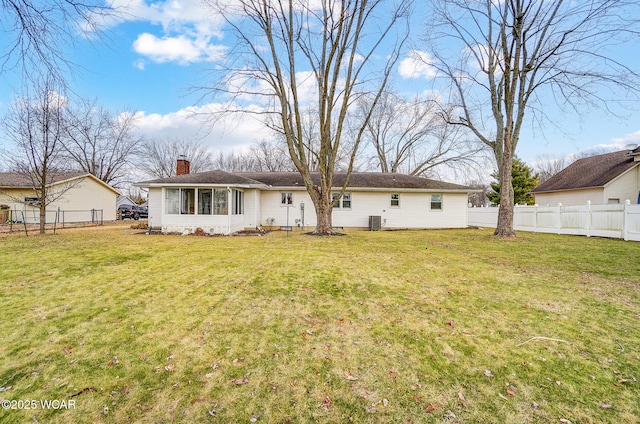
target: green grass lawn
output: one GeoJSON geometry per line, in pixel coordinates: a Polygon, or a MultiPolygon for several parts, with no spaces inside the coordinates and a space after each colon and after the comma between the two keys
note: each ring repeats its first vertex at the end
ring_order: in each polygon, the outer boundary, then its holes
{"type": "Polygon", "coordinates": [[[263,237],[212,237],[150,236],[129,228],[65,230],[48,236],[5,235],[0,238],[0,399],[17,409],[0,409],[0,422],[79,423],[175,422],[340,423],[640,423],[640,244],[616,240],[524,233],[514,240],[498,240],[485,230],[354,232],[342,237],[315,237],[275,232],[263,237]],[[59,409],[43,408],[40,401],[56,401],[59,409]]]}

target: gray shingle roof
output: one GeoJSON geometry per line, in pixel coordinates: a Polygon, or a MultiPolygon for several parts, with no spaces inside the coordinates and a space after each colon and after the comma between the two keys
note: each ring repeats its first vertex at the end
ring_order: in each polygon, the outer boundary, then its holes
{"type": "Polygon", "coordinates": [[[138,185],[151,184],[198,184],[245,185],[262,185],[262,183],[240,175],[218,170],[204,172],[180,175],[164,178],[149,180],[138,183],[138,185]]]}
{"type": "MultiPolygon", "coordinates": [[[[470,190],[470,188],[465,186],[426,178],[394,173],[365,172],[361,173],[355,172],[350,175],[348,187],[353,188],[387,188],[449,190],[470,190]]],[[[237,174],[263,183],[270,186],[281,187],[292,187],[299,186],[304,187],[304,183],[301,175],[297,172],[267,172],[263,173],[241,173],[237,174]]],[[[346,177],[346,173],[336,173],[334,176],[334,187],[342,186],[346,177]]],[[[312,178],[316,184],[319,184],[319,173],[313,173],[312,178]]]]}
{"type": "MultiPolygon", "coordinates": [[[[231,173],[217,170],[207,172],[188,174],[166,178],[144,181],[137,184],[143,186],[147,184],[151,185],[174,184],[209,184],[269,186],[274,187],[299,187],[304,188],[304,182],[299,172],[245,172],[231,173]]],[[[401,174],[367,172],[363,173],[352,173],[350,177],[348,187],[353,188],[384,188],[469,191],[473,189],[461,185],[401,174]]],[[[338,187],[343,184],[346,174],[337,172],[334,176],[334,187],[338,187]]],[[[319,174],[315,173],[311,175],[315,183],[319,185],[319,174]]]]}
{"type": "Polygon", "coordinates": [[[640,162],[635,162],[629,150],[626,150],[580,159],[576,161],[560,172],[531,191],[534,193],[539,193],[552,191],[602,187],[623,173],[640,164],[640,162]]]}
{"type": "MultiPolygon", "coordinates": [[[[0,187],[9,188],[29,188],[33,187],[33,183],[29,176],[25,174],[16,172],[0,172],[0,187]]],[[[64,172],[60,173],[50,173],[48,176],[48,184],[50,184],[86,175],[88,174],[84,172],[64,172]]]]}

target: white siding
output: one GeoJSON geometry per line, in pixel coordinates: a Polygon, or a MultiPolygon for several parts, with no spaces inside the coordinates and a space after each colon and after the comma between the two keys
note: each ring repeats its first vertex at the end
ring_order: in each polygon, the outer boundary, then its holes
{"type": "Polygon", "coordinates": [[[148,224],[150,228],[155,228],[162,227],[163,219],[162,221],[163,213],[163,191],[161,188],[153,187],[149,189],[148,196],[148,224]]]}
{"type": "Polygon", "coordinates": [[[302,190],[282,189],[283,190],[262,191],[260,196],[261,212],[261,218],[260,225],[264,226],[268,226],[270,217],[274,219],[273,226],[280,227],[287,226],[287,210],[289,214],[288,225],[293,227],[297,226],[296,219],[302,220],[302,212],[299,205],[304,202],[304,214],[305,226],[315,226],[317,220],[313,204],[307,192],[302,190]],[[287,208],[281,204],[281,192],[293,192],[293,205],[287,208]]]}
{"type": "MultiPolygon", "coordinates": [[[[435,193],[388,191],[353,191],[348,191],[351,195],[351,209],[334,208],[332,222],[335,227],[362,228],[367,228],[369,224],[369,216],[377,215],[382,217],[384,228],[394,229],[401,228],[463,228],[467,226],[467,193],[435,193]],[[443,194],[442,210],[430,211],[431,194],[443,194]],[[400,193],[400,207],[390,207],[392,193],[400,193]]],[[[289,226],[297,226],[296,219],[302,219],[301,202],[305,205],[304,215],[305,227],[315,227],[317,220],[315,210],[310,198],[306,191],[296,191],[283,189],[279,191],[263,191],[261,196],[262,210],[261,225],[268,226],[268,218],[274,218],[274,227],[287,226],[287,208],[281,205],[281,192],[293,192],[293,206],[289,208],[289,226]]]]}
{"type": "Polygon", "coordinates": [[[260,203],[261,205],[260,191],[256,189],[244,189],[244,200],[245,204],[244,215],[244,228],[255,228],[261,224],[260,219],[260,203]]]}
{"type": "Polygon", "coordinates": [[[556,206],[560,203],[565,206],[572,205],[585,205],[589,200],[593,204],[601,204],[606,203],[606,199],[604,199],[604,190],[601,188],[597,188],[591,189],[570,190],[546,193],[535,193],[535,203],[541,206],[556,206]]]}
{"type": "Polygon", "coordinates": [[[603,203],[608,203],[610,199],[619,199],[620,203],[624,203],[625,200],[629,200],[633,204],[637,204],[638,196],[638,192],[640,189],[640,174],[639,167],[635,167],[606,185],[604,189],[603,203]]]}

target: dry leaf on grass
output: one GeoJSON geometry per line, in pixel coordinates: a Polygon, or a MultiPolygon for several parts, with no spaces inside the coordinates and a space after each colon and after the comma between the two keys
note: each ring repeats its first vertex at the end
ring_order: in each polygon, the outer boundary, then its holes
{"type": "Polygon", "coordinates": [[[458,397],[461,403],[465,408],[469,406],[469,405],[464,396],[460,391],[458,394],[458,397]]]}
{"type": "Polygon", "coordinates": [[[354,376],[351,372],[345,372],[345,376],[346,380],[351,381],[356,381],[358,378],[354,376]]]}
{"type": "Polygon", "coordinates": [[[330,408],[332,404],[332,400],[329,396],[325,396],[322,402],[323,408],[323,410],[327,411],[330,408]]]}
{"type": "Polygon", "coordinates": [[[494,376],[491,371],[487,369],[487,370],[484,371],[484,375],[488,377],[494,377],[494,376]]]}
{"type": "Polygon", "coordinates": [[[119,360],[117,357],[114,357],[114,358],[106,363],[107,366],[112,366],[121,362],[119,360]]]}
{"type": "Polygon", "coordinates": [[[243,376],[243,377],[235,379],[232,380],[232,383],[236,385],[243,385],[248,384],[248,378],[247,378],[249,374],[247,374],[243,376]]]}

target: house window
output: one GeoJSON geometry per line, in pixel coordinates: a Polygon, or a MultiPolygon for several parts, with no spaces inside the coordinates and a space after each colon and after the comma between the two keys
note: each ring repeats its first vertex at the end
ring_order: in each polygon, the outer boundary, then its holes
{"type": "Polygon", "coordinates": [[[180,189],[167,188],[165,191],[165,210],[167,214],[180,214],[180,189]]]}
{"type": "Polygon", "coordinates": [[[181,207],[180,214],[195,214],[195,189],[181,189],[181,207]]]}
{"type": "Polygon", "coordinates": [[[442,210],[442,195],[440,194],[433,194],[431,195],[431,199],[430,206],[431,210],[442,210]]]}
{"type": "Polygon", "coordinates": [[[41,201],[39,197],[25,197],[24,199],[24,203],[31,206],[40,206],[41,201]]]}
{"type": "Polygon", "coordinates": [[[235,215],[242,215],[244,212],[244,192],[240,190],[233,190],[233,196],[232,201],[233,199],[232,208],[232,213],[235,215]]]}
{"type": "Polygon", "coordinates": [[[339,193],[332,193],[332,203],[334,203],[334,208],[340,208],[340,202],[341,201],[337,200],[339,196],[339,193]]]}
{"type": "Polygon", "coordinates": [[[214,206],[213,211],[214,215],[228,215],[228,206],[227,193],[228,195],[227,189],[214,189],[214,206]]]}
{"type": "Polygon", "coordinates": [[[400,198],[399,194],[391,194],[391,201],[390,206],[393,207],[399,207],[400,205],[400,198]]]}
{"type": "Polygon", "coordinates": [[[291,192],[282,192],[281,195],[281,204],[284,205],[293,205],[293,196],[291,192]]]}
{"type": "Polygon", "coordinates": [[[198,215],[211,215],[212,211],[212,199],[213,189],[198,189],[198,215]]]}
{"type": "Polygon", "coordinates": [[[351,207],[351,194],[349,193],[344,193],[342,197],[342,207],[345,209],[350,209],[351,207]]]}
{"type": "Polygon", "coordinates": [[[350,209],[351,207],[351,197],[350,193],[345,193],[343,194],[341,199],[337,201],[336,201],[337,197],[338,199],[339,193],[332,193],[332,202],[336,202],[333,208],[339,208],[350,209]]]}

